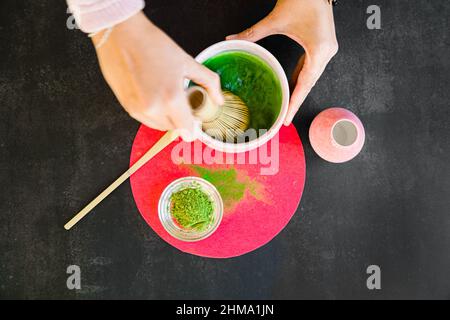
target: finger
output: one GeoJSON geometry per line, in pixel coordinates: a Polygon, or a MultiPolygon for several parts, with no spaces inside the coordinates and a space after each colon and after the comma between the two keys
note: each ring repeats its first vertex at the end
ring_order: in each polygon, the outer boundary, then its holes
{"type": "Polygon", "coordinates": [[[307,56],[303,59],[299,59],[299,64],[303,64],[303,66],[300,66],[298,78],[295,88],[292,94],[288,110],[288,112],[284,123],[287,127],[291,123],[295,115],[296,114],[320,76],[323,72],[324,68],[323,64],[310,62],[307,56]]]}
{"type": "Polygon", "coordinates": [[[272,27],[272,20],[270,16],[268,16],[260,21],[256,24],[242,32],[238,34],[230,35],[226,37],[226,40],[244,40],[248,41],[255,42],[270,35],[274,34],[272,27]]]}
{"type": "Polygon", "coordinates": [[[195,133],[196,133],[195,127],[195,123],[187,98],[183,95],[173,103],[169,108],[169,118],[173,125],[180,135],[184,141],[190,142],[196,139],[195,133]]]}
{"type": "Polygon", "coordinates": [[[158,121],[158,122],[148,118],[142,115],[134,117],[133,118],[135,119],[146,126],[153,129],[161,131],[167,131],[173,129],[173,125],[168,121],[164,120],[162,121],[158,121]]]}
{"type": "Polygon", "coordinates": [[[151,128],[162,131],[167,131],[175,128],[174,126],[165,115],[160,115],[156,116],[143,113],[130,113],[130,116],[146,126],[150,128],[151,128]]]}
{"type": "Polygon", "coordinates": [[[224,105],[224,99],[221,88],[220,78],[218,74],[212,71],[206,67],[200,64],[194,60],[192,60],[188,68],[187,73],[187,77],[191,80],[205,88],[213,101],[219,105],[224,105]]]}

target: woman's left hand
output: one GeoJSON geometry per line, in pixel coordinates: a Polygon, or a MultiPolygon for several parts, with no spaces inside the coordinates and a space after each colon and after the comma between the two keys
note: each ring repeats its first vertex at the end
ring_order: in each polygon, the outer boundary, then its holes
{"type": "Polygon", "coordinates": [[[291,99],[287,116],[285,120],[285,125],[289,125],[300,107],[333,56],[337,53],[338,47],[335,31],[332,5],[326,0],[279,0],[271,13],[265,18],[250,28],[239,34],[228,36],[226,40],[245,40],[254,42],[271,35],[278,34],[282,34],[291,38],[301,45],[305,49],[305,54],[300,57],[297,67],[294,73],[293,78],[296,84],[291,99]]]}

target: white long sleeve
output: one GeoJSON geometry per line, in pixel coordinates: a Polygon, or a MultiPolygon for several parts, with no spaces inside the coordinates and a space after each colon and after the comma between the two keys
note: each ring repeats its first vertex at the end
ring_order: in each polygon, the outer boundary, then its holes
{"type": "Polygon", "coordinates": [[[74,16],[78,26],[83,32],[90,33],[97,32],[115,25],[126,20],[144,8],[145,4],[144,0],[67,0],[67,3],[71,12],[74,16]]]}

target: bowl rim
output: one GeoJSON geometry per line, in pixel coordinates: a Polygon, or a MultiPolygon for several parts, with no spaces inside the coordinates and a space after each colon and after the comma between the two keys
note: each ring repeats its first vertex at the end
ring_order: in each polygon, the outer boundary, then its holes
{"type": "MultiPolygon", "coordinates": [[[[280,82],[282,97],[282,101],[279,115],[270,129],[262,135],[251,141],[237,144],[224,142],[214,139],[199,129],[198,138],[209,147],[222,152],[233,153],[237,153],[246,152],[257,148],[265,144],[275,136],[281,128],[286,117],[289,104],[290,94],[288,80],[283,68],[279,62],[271,52],[259,45],[255,43],[243,40],[226,40],[214,44],[208,47],[196,56],[195,60],[200,63],[204,62],[208,59],[222,53],[230,51],[242,51],[258,57],[268,64],[272,69],[280,82]]],[[[185,88],[189,87],[190,79],[185,79],[185,88]]]]}

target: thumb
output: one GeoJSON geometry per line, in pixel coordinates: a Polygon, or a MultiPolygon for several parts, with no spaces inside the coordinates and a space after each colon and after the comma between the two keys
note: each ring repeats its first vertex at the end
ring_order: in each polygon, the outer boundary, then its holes
{"type": "Polygon", "coordinates": [[[226,40],[247,40],[245,41],[255,42],[270,35],[274,34],[272,26],[272,20],[270,15],[251,27],[242,32],[238,34],[230,35],[226,37],[226,40]]]}
{"type": "Polygon", "coordinates": [[[306,55],[301,57],[297,66],[294,76],[298,75],[297,82],[291,96],[287,115],[284,123],[287,127],[291,123],[295,115],[316,83],[320,76],[323,72],[325,67],[323,63],[312,62],[310,58],[306,55]]]}

